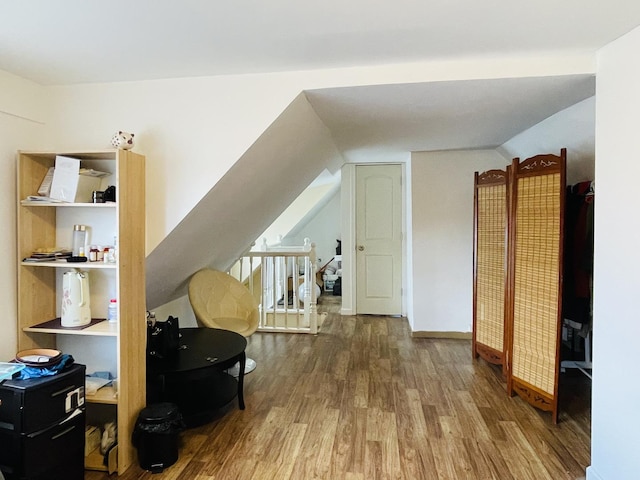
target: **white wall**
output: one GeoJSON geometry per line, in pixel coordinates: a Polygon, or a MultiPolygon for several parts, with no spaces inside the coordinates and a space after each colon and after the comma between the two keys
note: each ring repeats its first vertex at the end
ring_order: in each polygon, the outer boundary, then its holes
{"type": "Polygon", "coordinates": [[[594,286],[594,327],[593,344],[594,360],[592,398],[592,440],[591,465],[586,473],[589,480],[629,480],[640,478],[640,457],[637,452],[640,441],[640,385],[637,380],[637,368],[636,364],[640,331],[638,292],[640,265],[640,216],[636,211],[640,163],[639,158],[640,64],[637,59],[640,48],[640,27],[605,47],[598,54],[598,77],[596,93],[596,180],[594,286]]]}
{"type": "Polygon", "coordinates": [[[568,151],[567,179],[570,184],[594,179],[595,159],[594,134],[578,138],[573,127],[577,121],[585,123],[591,128],[576,130],[589,132],[595,130],[595,96],[561,111],[511,139],[495,151],[467,152],[420,152],[412,154],[413,222],[413,262],[414,311],[411,316],[414,331],[471,331],[472,316],[473,172],[494,168],[504,169],[514,157],[526,158],[541,153],[557,153],[565,146],[568,151]]]}
{"type": "MultiPolygon", "coordinates": [[[[46,90],[37,84],[0,70],[0,112],[10,116],[22,119],[36,124],[43,125],[46,116],[47,108],[47,99],[46,90]]],[[[37,142],[41,141],[38,137],[37,142]]]]}
{"type": "Polygon", "coordinates": [[[16,151],[20,149],[39,149],[43,129],[42,119],[46,108],[42,95],[42,88],[32,83],[7,74],[0,71],[0,224],[4,226],[0,231],[0,248],[6,255],[5,264],[0,273],[0,303],[2,307],[2,315],[0,315],[0,362],[14,359],[17,352],[17,339],[16,322],[17,316],[16,263],[15,259],[16,245],[16,151]]]}
{"type": "Polygon", "coordinates": [[[188,295],[184,295],[153,310],[155,313],[158,320],[162,321],[166,320],[169,316],[178,317],[180,327],[197,327],[197,321],[189,300],[188,295]]]}
{"type": "Polygon", "coordinates": [[[341,197],[340,212],[341,210],[342,268],[343,273],[342,282],[342,304],[340,313],[343,315],[356,315],[355,280],[355,242],[356,238],[355,231],[355,227],[357,219],[355,202],[356,196],[356,164],[347,164],[342,166],[341,175],[341,197]]]}
{"type": "Polygon", "coordinates": [[[316,255],[319,266],[326,264],[335,256],[336,252],[337,243],[336,239],[341,239],[340,196],[340,191],[333,188],[330,198],[324,202],[323,207],[311,218],[303,226],[296,228],[295,235],[289,238],[285,238],[285,245],[303,245],[304,238],[308,238],[316,244],[316,255]]]}
{"type": "MultiPolygon", "coordinates": [[[[305,237],[298,234],[309,222],[313,222],[315,218],[334,194],[337,189],[338,183],[333,184],[327,183],[318,185],[309,185],[286,209],[269,227],[260,238],[266,238],[268,244],[274,244],[278,242],[278,236],[282,235],[281,239],[284,245],[302,245],[305,237]]],[[[309,237],[315,242],[315,238],[309,237]]]]}
{"type": "Polygon", "coordinates": [[[498,148],[499,152],[509,159],[517,157],[523,160],[534,155],[548,153],[559,154],[561,148],[567,148],[567,184],[571,185],[580,182],[595,179],[595,109],[596,101],[594,96],[563,110],[521,133],[514,137],[498,148]],[[579,123],[580,127],[576,128],[579,123]]]}
{"type": "Polygon", "coordinates": [[[405,190],[405,197],[403,200],[405,214],[404,223],[404,227],[406,234],[404,249],[405,249],[405,259],[403,267],[403,281],[404,285],[403,289],[405,298],[405,315],[407,316],[411,330],[415,332],[415,307],[414,303],[415,287],[413,280],[414,276],[413,229],[413,203],[411,199],[413,198],[413,190],[412,183],[413,179],[412,170],[412,160],[411,156],[405,162],[403,185],[405,190]]]}
{"type": "Polygon", "coordinates": [[[472,332],[473,233],[473,192],[474,172],[497,168],[504,168],[509,162],[495,150],[474,151],[414,152],[411,157],[412,219],[412,231],[413,331],[472,332]]]}

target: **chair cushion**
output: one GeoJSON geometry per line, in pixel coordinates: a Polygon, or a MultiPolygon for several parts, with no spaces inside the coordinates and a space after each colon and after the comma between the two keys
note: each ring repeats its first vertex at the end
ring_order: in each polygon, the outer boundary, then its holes
{"type": "Polygon", "coordinates": [[[214,321],[210,325],[206,325],[207,327],[228,330],[238,333],[244,336],[246,333],[251,334],[251,326],[249,322],[245,319],[224,317],[219,317],[214,319],[214,321]]]}
{"type": "Polygon", "coordinates": [[[226,329],[248,336],[256,331],[259,320],[258,308],[253,297],[247,288],[235,278],[223,272],[209,269],[205,269],[194,274],[189,284],[189,299],[198,323],[203,326],[226,329]]]}

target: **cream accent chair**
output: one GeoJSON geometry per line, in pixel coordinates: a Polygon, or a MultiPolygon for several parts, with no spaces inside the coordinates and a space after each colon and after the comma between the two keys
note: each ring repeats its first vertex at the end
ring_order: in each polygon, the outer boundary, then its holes
{"type": "MultiPolygon", "coordinates": [[[[259,311],[255,300],[248,289],[239,281],[226,273],[211,269],[204,269],[197,272],[191,277],[188,288],[188,297],[198,323],[201,327],[217,328],[233,331],[247,338],[257,330],[259,322],[259,311]]],[[[256,368],[256,362],[248,357],[246,361],[245,374],[256,368]]]]}

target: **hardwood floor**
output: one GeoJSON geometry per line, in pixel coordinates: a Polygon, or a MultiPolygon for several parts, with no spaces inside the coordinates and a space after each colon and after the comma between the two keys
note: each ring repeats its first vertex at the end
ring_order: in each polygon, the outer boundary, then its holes
{"type": "MultiPolygon", "coordinates": [[[[254,333],[246,352],[259,363],[257,369],[245,378],[246,411],[239,411],[235,402],[215,422],[183,432],[179,461],[161,474],[152,474],[133,465],[121,479],[226,479],[333,479],[356,480],[389,479],[421,480],[476,479],[552,480],[584,478],[585,467],[590,463],[590,385],[587,378],[576,372],[562,375],[559,424],[553,426],[550,414],[538,412],[517,397],[508,398],[499,369],[479,360],[472,360],[470,341],[438,339],[412,339],[406,319],[371,316],[340,317],[336,297],[324,297],[319,310],[330,312],[319,335],[254,333]]],[[[106,480],[109,476],[87,471],[86,480],[106,480]]]]}

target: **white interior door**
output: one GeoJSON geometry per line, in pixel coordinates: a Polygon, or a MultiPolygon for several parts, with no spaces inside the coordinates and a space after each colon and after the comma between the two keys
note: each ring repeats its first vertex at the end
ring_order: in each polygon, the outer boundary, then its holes
{"type": "Polygon", "coordinates": [[[400,315],[402,302],[402,206],[401,181],[402,171],[400,165],[363,165],[356,168],[356,314],[400,315]]]}

